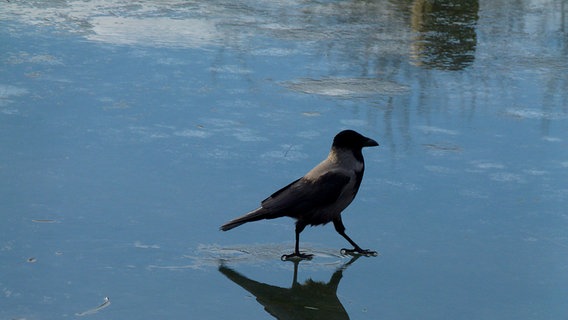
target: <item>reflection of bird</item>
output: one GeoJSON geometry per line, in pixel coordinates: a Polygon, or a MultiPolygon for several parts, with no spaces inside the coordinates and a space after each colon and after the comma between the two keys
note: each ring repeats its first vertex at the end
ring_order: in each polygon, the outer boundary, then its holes
{"type": "Polygon", "coordinates": [[[293,258],[309,258],[313,255],[299,253],[299,235],[307,225],[321,225],[332,221],[337,232],[345,238],[355,248],[351,250],[343,249],[343,253],[356,253],[366,255],[376,255],[376,252],[363,249],[347,236],[341,217],[341,213],[353,200],[360,186],[364,171],[364,161],[361,148],[366,147],[378,146],[377,142],[352,130],[344,130],[335,136],[331,149],[327,158],[301,178],[276,192],[262,202],[259,208],[224,224],[220,229],[226,231],[241,225],[245,223],[265,219],[272,219],[287,216],[297,219],[295,231],[295,250],[293,254],[283,256],[282,259],[293,258]]]}
{"type": "Polygon", "coordinates": [[[258,302],[263,305],[266,311],[279,320],[290,319],[323,319],[327,320],[336,319],[349,319],[348,313],[344,308],[337,296],[337,289],[342,276],[343,271],[352,263],[359,258],[355,256],[347,263],[337,269],[331,277],[328,283],[317,282],[309,279],[303,284],[297,283],[297,277],[299,260],[294,260],[294,269],[293,282],[291,288],[283,288],[255,281],[248,278],[223,265],[219,266],[219,271],[231,280],[255,296],[258,302]]]}

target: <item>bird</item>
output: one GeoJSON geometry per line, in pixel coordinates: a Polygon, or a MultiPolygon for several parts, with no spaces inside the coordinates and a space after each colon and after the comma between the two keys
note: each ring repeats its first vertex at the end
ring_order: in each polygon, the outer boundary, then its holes
{"type": "Polygon", "coordinates": [[[324,225],[332,221],[336,231],[352,245],[354,249],[341,249],[341,254],[376,256],[378,252],[367,249],[363,249],[345,233],[346,229],[342,221],[341,213],[354,199],[361,185],[365,167],[362,148],[380,146],[376,141],[353,130],[343,130],[334,137],[329,154],[325,159],[303,176],[277,191],[261,202],[260,207],[241,216],[229,221],[221,226],[220,230],[227,231],[246,223],[266,219],[273,219],[283,217],[290,217],[296,219],[295,228],[295,245],[293,254],[286,254],[281,257],[282,260],[311,259],[314,255],[300,252],[299,246],[300,234],[307,226],[324,225]]]}

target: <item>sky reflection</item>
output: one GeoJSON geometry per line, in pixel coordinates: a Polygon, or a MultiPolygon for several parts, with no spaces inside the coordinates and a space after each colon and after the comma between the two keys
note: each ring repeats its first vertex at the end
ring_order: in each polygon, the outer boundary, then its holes
{"type": "MultiPolygon", "coordinates": [[[[366,174],[358,196],[343,217],[350,234],[380,252],[380,257],[361,259],[349,266],[335,296],[349,318],[565,319],[567,277],[568,117],[567,3],[560,0],[482,1],[309,1],[10,1],[3,1],[0,13],[0,176],[0,291],[3,295],[0,319],[73,317],[103,304],[106,296],[113,302],[89,317],[106,319],[195,317],[264,319],[271,316],[244,290],[216,270],[224,266],[254,281],[289,290],[293,266],[280,261],[281,254],[292,246],[293,222],[285,219],[250,224],[230,235],[218,232],[219,224],[254,207],[273,191],[305,173],[327,154],[332,137],[343,128],[356,129],[382,144],[373,154],[366,153],[366,174]]],[[[338,254],[345,242],[329,227],[307,229],[301,236],[311,251],[322,253],[298,271],[302,276],[324,284],[350,260],[338,254]]]]}

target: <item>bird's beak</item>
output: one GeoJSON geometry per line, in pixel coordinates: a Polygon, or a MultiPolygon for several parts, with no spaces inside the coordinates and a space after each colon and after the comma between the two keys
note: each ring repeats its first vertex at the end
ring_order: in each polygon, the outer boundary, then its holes
{"type": "Polygon", "coordinates": [[[379,145],[375,140],[368,138],[368,139],[364,144],[363,146],[366,147],[370,147],[379,146],[379,145]]]}

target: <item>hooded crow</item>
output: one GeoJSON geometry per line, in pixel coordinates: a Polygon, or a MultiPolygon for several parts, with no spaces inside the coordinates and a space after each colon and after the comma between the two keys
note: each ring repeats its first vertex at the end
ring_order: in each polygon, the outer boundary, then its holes
{"type": "Polygon", "coordinates": [[[234,219],[221,226],[220,230],[227,231],[245,223],[265,219],[272,219],[287,216],[297,220],[295,228],[295,249],[294,253],[282,256],[282,260],[293,259],[310,259],[313,255],[299,252],[299,236],[306,226],[322,225],[333,222],[336,231],[348,241],[354,248],[340,250],[344,254],[377,255],[375,251],[365,250],[355,243],[345,232],[345,227],[342,222],[341,213],[353,200],[359,189],[364,174],[364,160],[361,148],[379,146],[377,142],[352,130],[344,130],[336,135],[327,158],[302,177],[277,191],[261,202],[260,207],[240,217],[234,219]]]}

